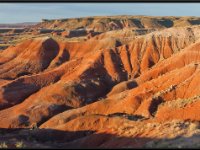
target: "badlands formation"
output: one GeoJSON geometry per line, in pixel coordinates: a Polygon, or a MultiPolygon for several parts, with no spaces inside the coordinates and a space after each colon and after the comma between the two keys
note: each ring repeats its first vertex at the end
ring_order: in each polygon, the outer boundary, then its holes
{"type": "Polygon", "coordinates": [[[20,32],[13,30],[1,33],[1,43],[9,44],[0,51],[0,145],[2,147],[14,148],[18,146],[32,148],[159,148],[175,148],[200,147],[199,139],[200,135],[200,53],[200,18],[190,17],[158,17],[136,16],[111,16],[109,17],[97,17],[51,20],[43,19],[42,22],[27,28],[20,32]]]}

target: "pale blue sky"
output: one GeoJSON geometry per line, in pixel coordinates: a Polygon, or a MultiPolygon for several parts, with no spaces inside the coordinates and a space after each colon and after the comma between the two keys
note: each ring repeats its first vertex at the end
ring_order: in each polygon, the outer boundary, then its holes
{"type": "Polygon", "coordinates": [[[42,18],[51,19],[65,18],[76,17],[95,16],[110,15],[140,15],[163,16],[200,16],[200,3],[0,3],[0,23],[7,23],[30,22],[39,22],[42,18]]]}

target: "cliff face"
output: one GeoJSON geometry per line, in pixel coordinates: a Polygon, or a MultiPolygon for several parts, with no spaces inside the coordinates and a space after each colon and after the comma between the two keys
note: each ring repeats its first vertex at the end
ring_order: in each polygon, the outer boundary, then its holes
{"type": "MultiPolygon", "coordinates": [[[[26,146],[32,146],[32,140],[35,140],[37,144],[33,147],[82,148],[89,148],[93,147],[98,148],[144,148],[164,147],[168,144],[168,147],[198,147],[199,129],[200,113],[199,115],[200,81],[200,70],[199,66],[200,62],[200,26],[197,25],[180,27],[175,27],[182,18],[168,17],[138,17],[142,23],[138,23],[136,28],[126,25],[126,29],[121,29],[117,30],[107,31],[108,23],[100,34],[94,35],[83,41],[72,42],[68,40],[60,40],[58,37],[63,35],[48,36],[41,34],[40,37],[25,40],[0,52],[0,130],[3,134],[0,140],[7,141],[12,146],[13,142],[10,138],[16,138],[25,142],[26,146]],[[173,26],[166,25],[166,18],[173,20],[173,26]],[[157,20],[156,24],[152,24],[152,20],[157,20]],[[151,31],[146,29],[151,27],[151,31]]],[[[92,21],[104,18],[90,18],[62,20],[63,26],[71,27],[66,23],[72,21],[78,21],[82,23],[84,19],[92,21]]],[[[42,26],[50,28],[52,27],[47,25],[54,22],[62,23],[59,21],[46,21],[36,26],[38,28],[42,26]]],[[[198,23],[194,18],[187,18],[188,22],[198,23]]],[[[112,19],[124,20],[125,16],[120,17],[109,17],[112,19]]],[[[125,18],[134,20],[130,15],[125,18]]],[[[84,27],[92,25],[86,23],[84,27]]]]}

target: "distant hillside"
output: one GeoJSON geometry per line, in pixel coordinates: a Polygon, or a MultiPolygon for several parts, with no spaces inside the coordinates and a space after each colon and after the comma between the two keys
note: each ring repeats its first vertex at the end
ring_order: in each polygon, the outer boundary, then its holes
{"type": "Polygon", "coordinates": [[[161,17],[141,16],[129,16],[124,15],[120,16],[113,16],[89,17],[77,18],[57,19],[53,20],[43,19],[41,23],[38,24],[34,27],[39,28],[62,29],[73,29],[88,28],[93,29],[96,31],[103,32],[112,30],[121,29],[128,27],[137,28],[146,28],[146,29],[150,28],[154,28],[161,29],[173,27],[182,27],[192,25],[199,25],[200,23],[200,17],[175,17],[171,16],[165,17],[161,17]]]}
{"type": "Polygon", "coordinates": [[[25,22],[23,23],[18,23],[4,24],[0,24],[0,28],[23,28],[32,26],[38,24],[35,22],[25,22]]]}

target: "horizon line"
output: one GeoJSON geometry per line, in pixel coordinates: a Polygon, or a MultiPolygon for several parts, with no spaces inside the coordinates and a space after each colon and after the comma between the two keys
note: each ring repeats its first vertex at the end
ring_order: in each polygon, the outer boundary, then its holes
{"type": "Polygon", "coordinates": [[[166,15],[162,15],[158,16],[154,15],[131,15],[127,14],[127,15],[122,14],[123,15],[103,15],[87,16],[73,17],[59,18],[51,19],[45,18],[41,18],[40,21],[26,21],[20,22],[4,23],[0,23],[1,25],[12,24],[16,24],[31,23],[41,23],[43,19],[44,20],[52,21],[59,20],[74,19],[89,18],[96,18],[101,17],[99,18],[113,17],[117,17],[121,16],[126,17],[126,16],[133,17],[179,17],[177,18],[187,17],[192,18],[192,17],[196,18],[200,18],[200,16],[183,16],[175,15],[173,16],[169,15],[171,16],[166,15]]]}

